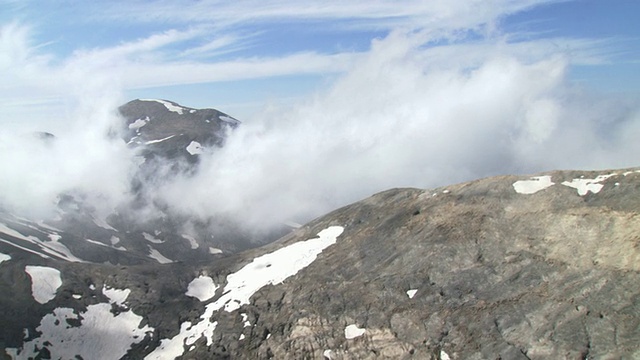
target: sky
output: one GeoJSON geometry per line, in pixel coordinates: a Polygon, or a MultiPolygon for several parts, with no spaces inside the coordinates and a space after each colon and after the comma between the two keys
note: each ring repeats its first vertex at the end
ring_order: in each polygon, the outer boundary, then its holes
{"type": "Polygon", "coordinates": [[[640,2],[633,0],[544,0],[270,1],[111,1],[107,2],[0,0],[0,153],[0,166],[16,170],[0,176],[0,200],[14,204],[49,203],[62,189],[81,188],[117,203],[126,195],[131,168],[126,149],[103,136],[109,126],[118,121],[113,109],[134,98],[162,98],[195,108],[214,107],[244,122],[221,153],[205,158],[199,176],[167,182],[160,196],[184,211],[207,215],[213,209],[238,214],[250,203],[256,218],[277,217],[276,221],[302,214],[307,218],[387,188],[405,186],[430,187],[497,174],[525,174],[560,168],[599,169],[638,165],[640,125],[640,2]],[[49,131],[62,138],[54,151],[43,153],[18,134],[33,130],[49,131]],[[224,194],[212,193],[212,184],[224,194]]]}

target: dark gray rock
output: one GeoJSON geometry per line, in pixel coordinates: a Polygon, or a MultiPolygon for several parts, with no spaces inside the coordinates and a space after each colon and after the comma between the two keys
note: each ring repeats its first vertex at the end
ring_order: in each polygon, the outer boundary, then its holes
{"type": "MultiPolygon", "coordinates": [[[[639,358],[640,352],[640,252],[639,247],[640,171],[634,169],[596,172],[561,171],[547,174],[555,184],[531,194],[516,193],[514,184],[531,178],[511,176],[484,179],[432,190],[392,189],[345,207],[317,219],[272,244],[212,262],[117,267],[105,265],[47,262],[60,269],[65,278],[54,302],[58,306],[75,306],[104,300],[99,293],[79,305],[63,294],[87,292],[87,283],[131,290],[126,306],[146,319],[141,324],[153,327],[154,332],[131,348],[125,358],[138,359],[152,352],[165,339],[172,338],[189,327],[207,321],[217,321],[210,344],[199,334],[180,350],[184,358],[328,359],[560,359],[639,358]],[[222,297],[227,278],[257,257],[313,237],[328,226],[343,226],[345,231],[308,266],[279,284],[265,286],[251,296],[249,303],[234,311],[214,310],[209,319],[201,319],[206,305],[222,297]],[[203,303],[184,294],[190,281],[205,273],[220,287],[212,299],[203,303]],[[361,335],[347,340],[345,329],[349,324],[365,330],[361,335]],[[594,190],[582,195],[572,186],[580,182],[594,190]],[[598,179],[597,175],[616,174],[598,179]],[[406,291],[416,290],[412,298],[406,291]]],[[[25,292],[25,280],[19,271],[24,264],[11,260],[0,264],[1,274],[14,274],[0,283],[4,294],[25,292]]],[[[53,307],[35,305],[21,294],[25,307],[1,298],[0,306],[19,314],[34,313],[24,325],[32,333],[38,319],[53,307]]],[[[4,329],[2,342],[12,347],[19,346],[22,328],[4,329]]],[[[2,320],[2,324],[20,324],[14,319],[2,320]]]]}

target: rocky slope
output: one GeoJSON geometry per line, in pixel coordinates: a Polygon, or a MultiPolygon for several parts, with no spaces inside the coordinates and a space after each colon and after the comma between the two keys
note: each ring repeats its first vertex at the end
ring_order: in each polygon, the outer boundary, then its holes
{"type": "Polygon", "coordinates": [[[309,359],[545,359],[640,358],[640,221],[640,169],[628,169],[596,172],[560,171],[535,176],[507,176],[484,179],[437,189],[392,189],[345,207],[317,219],[272,244],[216,260],[158,265],[117,266],[4,256],[0,268],[0,295],[2,312],[0,343],[13,358],[26,358],[39,354],[59,358],[200,359],[204,358],[309,359]]]}

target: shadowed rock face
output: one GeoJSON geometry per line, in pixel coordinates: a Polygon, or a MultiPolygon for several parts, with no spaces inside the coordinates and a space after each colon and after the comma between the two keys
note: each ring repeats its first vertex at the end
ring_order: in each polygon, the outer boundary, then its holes
{"type": "Polygon", "coordinates": [[[81,309],[105,300],[101,287],[131,290],[124,307],[145,319],[138,327],[151,327],[143,339],[131,345],[125,358],[153,357],[178,339],[174,354],[183,358],[332,359],[528,359],[637,358],[640,354],[640,236],[640,173],[639,169],[595,172],[562,171],[531,178],[508,176],[480,180],[432,190],[392,189],[325,215],[272,244],[215,261],[196,263],[121,267],[44,261],[40,263],[60,270],[63,282],[54,300],[41,306],[32,299],[24,265],[39,265],[13,259],[0,264],[2,294],[14,294],[21,302],[2,297],[1,308],[24,315],[23,322],[5,320],[4,341],[8,347],[20,347],[24,327],[32,335],[41,318],[59,306],[81,309]],[[237,278],[253,268],[253,278],[268,276],[270,269],[306,263],[297,272],[252,293],[247,303],[225,309],[220,299],[233,299],[242,289],[237,278]],[[326,245],[313,259],[310,252],[266,262],[264,254],[277,254],[337,226],[343,229],[333,244],[326,245]],[[217,287],[213,298],[203,301],[185,295],[193,279],[208,276],[217,287]],[[70,297],[71,293],[85,295],[79,300],[70,297]],[[190,329],[209,329],[187,335],[190,329]],[[91,282],[98,290],[87,288],[91,282]]]}

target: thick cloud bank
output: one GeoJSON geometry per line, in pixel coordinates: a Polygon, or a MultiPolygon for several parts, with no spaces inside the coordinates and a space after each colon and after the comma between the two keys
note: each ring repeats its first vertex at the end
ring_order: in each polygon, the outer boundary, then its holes
{"type": "MultiPolygon", "coordinates": [[[[302,222],[337,207],[391,187],[433,187],[496,174],[527,173],[560,168],[612,168],[638,165],[636,156],[640,151],[640,108],[636,105],[586,92],[572,85],[565,77],[570,59],[533,43],[508,44],[499,40],[473,45],[432,46],[436,39],[423,34],[394,32],[385,38],[373,41],[370,51],[360,56],[351,69],[335,81],[328,89],[301,103],[286,107],[271,106],[255,118],[248,119],[231,135],[223,149],[211,154],[202,154],[200,171],[194,176],[178,177],[162,184],[154,195],[178,211],[203,217],[226,214],[255,227],[290,220],[302,222]]],[[[102,99],[88,103],[82,112],[84,118],[53,142],[5,133],[0,138],[0,201],[8,207],[21,210],[50,209],[60,191],[79,190],[106,212],[130,198],[129,184],[136,165],[132,154],[121,140],[106,137],[108,125],[120,121],[114,114],[115,102],[102,99]]]]}
{"type": "Polygon", "coordinates": [[[205,161],[199,176],[168,184],[161,193],[166,200],[184,210],[205,214],[214,209],[243,216],[253,221],[279,221],[283,219],[305,219],[390,187],[432,187],[496,174],[527,173],[559,168],[606,168],[638,165],[635,155],[639,153],[640,118],[638,109],[610,99],[598,98],[571,87],[565,77],[567,63],[563,57],[556,55],[531,62],[500,46],[488,47],[470,64],[462,51],[442,61],[430,59],[437,49],[422,49],[422,43],[405,34],[393,34],[387,38],[374,42],[371,52],[349,73],[337,81],[329,91],[294,108],[272,109],[242,126],[231,138],[223,150],[205,161]]]}

